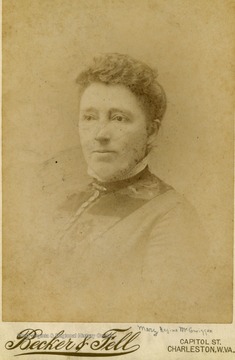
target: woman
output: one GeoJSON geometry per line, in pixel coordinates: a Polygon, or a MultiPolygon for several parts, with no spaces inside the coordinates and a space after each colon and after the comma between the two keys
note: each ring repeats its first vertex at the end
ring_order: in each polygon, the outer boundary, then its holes
{"type": "Polygon", "coordinates": [[[114,54],[105,54],[95,59],[93,64],[80,74],[77,80],[80,87],[79,132],[83,153],[88,166],[88,173],[92,178],[91,182],[83,191],[71,196],[60,208],[59,222],[61,227],[61,234],[55,243],[53,261],[48,262],[47,277],[47,285],[52,307],[48,308],[47,321],[122,322],[214,322],[214,314],[211,304],[210,286],[211,278],[207,245],[195,212],[191,205],[171,187],[150,172],[148,166],[148,155],[163,118],[166,108],[166,97],[163,89],[156,79],[156,74],[149,66],[126,55],[114,54]]]}

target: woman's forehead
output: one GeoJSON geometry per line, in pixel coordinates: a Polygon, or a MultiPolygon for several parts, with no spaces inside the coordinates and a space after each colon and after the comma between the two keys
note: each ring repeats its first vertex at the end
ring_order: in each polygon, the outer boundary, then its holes
{"type": "Polygon", "coordinates": [[[121,84],[113,84],[95,83],[91,83],[85,90],[81,96],[80,103],[80,110],[84,110],[92,108],[94,109],[105,108],[117,108],[135,111],[142,111],[142,109],[137,98],[128,88],[121,84]]]}

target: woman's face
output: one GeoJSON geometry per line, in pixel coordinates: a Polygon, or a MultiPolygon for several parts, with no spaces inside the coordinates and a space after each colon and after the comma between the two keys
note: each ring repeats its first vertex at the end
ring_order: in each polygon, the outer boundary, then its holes
{"type": "Polygon", "coordinates": [[[127,177],[130,170],[145,157],[148,137],[146,116],[135,95],[127,88],[123,85],[108,85],[101,83],[93,83],[86,88],[81,97],[79,115],[79,133],[84,156],[89,168],[104,181],[115,181],[127,177]]]}

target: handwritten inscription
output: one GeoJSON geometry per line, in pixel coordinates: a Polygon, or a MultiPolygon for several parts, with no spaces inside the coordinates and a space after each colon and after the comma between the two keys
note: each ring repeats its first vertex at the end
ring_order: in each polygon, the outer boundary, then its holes
{"type": "Polygon", "coordinates": [[[158,336],[160,333],[165,334],[181,333],[188,334],[199,334],[205,336],[209,335],[207,334],[212,334],[212,330],[210,329],[206,329],[189,327],[178,326],[173,328],[164,326],[154,327],[149,327],[141,325],[138,325],[138,329],[142,332],[146,332],[150,333],[154,336],[158,336]]]}

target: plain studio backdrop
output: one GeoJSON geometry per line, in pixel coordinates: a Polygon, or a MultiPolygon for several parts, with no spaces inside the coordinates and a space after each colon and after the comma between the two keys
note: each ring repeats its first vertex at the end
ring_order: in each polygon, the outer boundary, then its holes
{"type": "MultiPolygon", "coordinates": [[[[145,0],[68,0],[4,0],[3,5],[3,138],[4,264],[10,267],[13,256],[21,256],[22,245],[26,250],[25,256],[29,256],[33,247],[40,247],[42,229],[37,228],[38,218],[50,215],[40,213],[40,196],[48,195],[50,202],[60,202],[64,195],[76,190],[87,179],[86,166],[81,153],[78,132],[78,90],[75,81],[78,74],[97,53],[115,52],[128,54],[158,69],[159,75],[158,79],[164,88],[168,99],[167,111],[155,146],[152,152],[150,166],[153,172],[185,196],[196,208],[212,244],[210,252],[218,257],[218,264],[225,256],[228,267],[223,266],[224,276],[231,278],[233,219],[233,89],[232,62],[234,51],[232,44],[234,34],[233,13],[233,2],[216,0],[178,1],[145,0]]],[[[11,275],[6,269],[6,276],[11,275]]]]}

